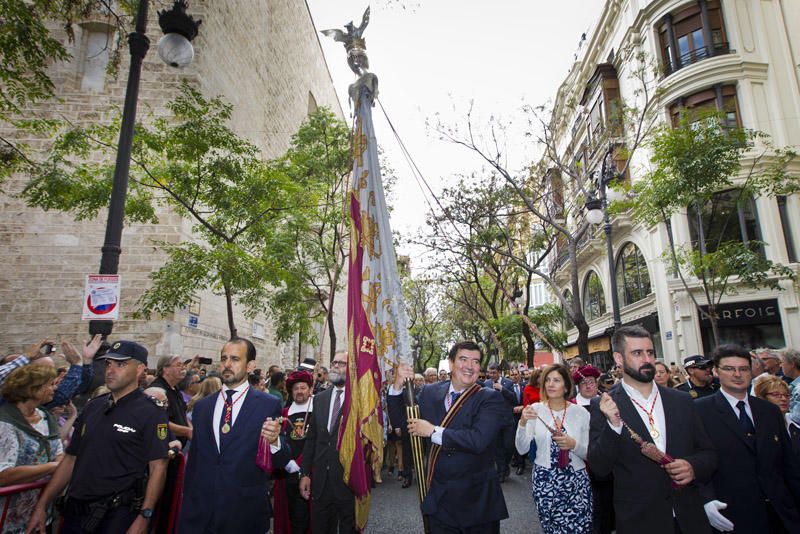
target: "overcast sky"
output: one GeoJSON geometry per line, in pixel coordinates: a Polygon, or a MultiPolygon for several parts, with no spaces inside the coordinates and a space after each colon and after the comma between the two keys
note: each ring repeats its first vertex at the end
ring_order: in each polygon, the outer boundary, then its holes
{"type": "MultiPolygon", "coordinates": [[[[463,123],[471,101],[480,126],[490,114],[512,123],[507,152],[509,169],[519,169],[536,157],[535,147],[530,146],[519,136],[520,108],[523,103],[538,105],[552,100],[558,87],[569,71],[582,34],[593,27],[602,7],[603,0],[372,0],[370,23],[365,32],[370,69],[379,79],[379,99],[415,162],[436,192],[458,173],[468,174],[481,170],[481,162],[465,149],[440,140],[437,134],[426,126],[426,122],[440,120],[449,124],[463,123]]],[[[393,199],[392,228],[407,236],[424,223],[426,201],[380,109],[373,109],[377,137],[398,177],[393,199]]],[[[357,26],[369,1],[365,0],[307,0],[317,29],[341,28],[352,19],[357,26]]],[[[343,109],[349,120],[352,110],[347,100],[347,87],[355,77],[347,65],[343,45],[321,35],[322,45],[343,109]]]]}

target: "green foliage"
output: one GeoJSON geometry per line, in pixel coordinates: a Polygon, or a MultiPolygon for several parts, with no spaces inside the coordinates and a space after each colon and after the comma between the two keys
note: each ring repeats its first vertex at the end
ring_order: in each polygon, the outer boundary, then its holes
{"type": "MultiPolygon", "coordinates": [[[[502,344],[506,361],[526,362],[526,351],[523,334],[524,320],[520,314],[509,314],[492,321],[491,324],[502,344]]],[[[566,333],[560,328],[564,317],[564,312],[561,306],[556,304],[545,304],[532,309],[527,316],[530,320],[557,350],[563,351],[567,338],[566,333]]],[[[544,345],[545,341],[532,333],[536,343],[544,345]]]]}
{"type": "MultiPolygon", "coordinates": [[[[174,212],[192,221],[193,242],[175,244],[161,243],[168,256],[167,262],[152,275],[153,286],[144,293],[139,303],[139,313],[146,318],[155,313],[166,314],[187,303],[194,292],[208,288],[240,304],[249,316],[268,311],[279,325],[283,339],[298,331],[283,324],[305,328],[299,334],[306,339],[313,335],[307,323],[297,324],[294,307],[286,306],[286,312],[275,304],[284,302],[273,294],[273,289],[285,287],[293,279],[283,262],[294,253],[296,235],[290,231],[294,220],[308,220],[315,206],[305,184],[295,181],[279,163],[262,161],[255,146],[232,131],[228,125],[232,107],[218,98],[208,99],[184,83],[177,98],[168,104],[169,116],[153,118],[149,126],[137,124],[126,206],[126,221],[153,223],[165,212],[174,212]]],[[[114,166],[112,157],[119,128],[118,119],[109,124],[70,128],[60,133],[46,159],[21,194],[31,206],[70,212],[79,220],[93,218],[108,205],[114,166]]]]}

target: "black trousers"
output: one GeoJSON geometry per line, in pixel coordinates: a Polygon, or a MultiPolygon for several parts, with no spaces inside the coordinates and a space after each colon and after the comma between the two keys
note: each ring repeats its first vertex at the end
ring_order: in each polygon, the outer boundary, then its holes
{"type": "Polygon", "coordinates": [[[468,527],[458,527],[447,525],[439,521],[434,516],[428,516],[430,530],[431,534],[499,534],[500,530],[500,521],[485,523],[468,527]]]}
{"type": "Polygon", "coordinates": [[[299,480],[296,475],[291,475],[287,477],[285,484],[288,508],[288,512],[293,534],[305,534],[308,528],[309,520],[309,502],[300,495],[299,488],[299,480]]]}
{"type": "MultiPolygon", "coordinates": [[[[130,526],[137,517],[137,513],[131,510],[130,506],[122,506],[108,510],[105,516],[94,531],[94,534],[118,534],[126,532],[130,526]]],[[[85,525],[89,518],[85,515],[75,513],[70,510],[65,510],[64,515],[64,519],[60,534],[83,534],[85,525]]]]}
{"type": "Polygon", "coordinates": [[[313,498],[311,506],[311,525],[313,534],[357,534],[355,527],[355,504],[352,492],[345,496],[335,496],[332,491],[324,491],[317,498],[313,498]]]}

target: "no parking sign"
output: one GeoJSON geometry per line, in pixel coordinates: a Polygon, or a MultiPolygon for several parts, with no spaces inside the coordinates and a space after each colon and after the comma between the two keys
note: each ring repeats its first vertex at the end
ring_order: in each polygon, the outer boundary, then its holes
{"type": "Polygon", "coordinates": [[[86,280],[83,304],[82,320],[117,320],[119,315],[120,287],[120,275],[87,275],[86,280]]]}

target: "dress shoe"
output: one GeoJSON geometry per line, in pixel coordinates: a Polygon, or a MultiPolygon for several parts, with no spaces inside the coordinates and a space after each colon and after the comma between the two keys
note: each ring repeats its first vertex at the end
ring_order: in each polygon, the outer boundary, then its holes
{"type": "Polygon", "coordinates": [[[390,465],[388,469],[388,475],[390,475],[391,476],[394,472],[394,466],[392,465],[390,465]]]}
{"type": "Polygon", "coordinates": [[[410,476],[405,478],[404,477],[401,488],[407,488],[411,486],[412,480],[410,476]]]}
{"type": "Polygon", "coordinates": [[[525,469],[524,465],[519,465],[516,470],[516,474],[519,475],[523,475],[525,470],[525,469]]]}

